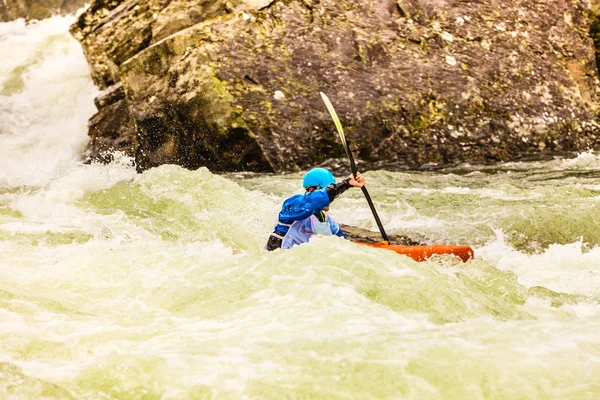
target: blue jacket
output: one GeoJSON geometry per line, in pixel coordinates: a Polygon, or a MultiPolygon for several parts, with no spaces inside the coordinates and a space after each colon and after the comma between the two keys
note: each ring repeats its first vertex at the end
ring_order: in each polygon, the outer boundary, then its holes
{"type": "Polygon", "coordinates": [[[286,234],[289,227],[293,222],[303,220],[320,211],[324,208],[330,205],[330,200],[326,189],[319,189],[312,192],[303,194],[298,194],[291,197],[284,201],[283,205],[278,217],[278,223],[275,228],[275,231],[283,236],[286,234]]]}

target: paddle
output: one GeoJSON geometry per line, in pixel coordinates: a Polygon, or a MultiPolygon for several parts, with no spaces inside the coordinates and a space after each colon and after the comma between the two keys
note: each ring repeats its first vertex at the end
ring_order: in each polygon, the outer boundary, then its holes
{"type": "MultiPolygon", "coordinates": [[[[348,158],[349,158],[351,170],[354,177],[356,177],[357,173],[355,162],[345,137],[341,123],[333,106],[328,97],[322,92],[320,92],[322,98],[333,120],[338,132],[339,136],[348,158]]],[[[380,220],[370,196],[365,185],[361,189],[365,197],[372,212],[380,232],[384,241],[389,245],[389,239],[380,220]]]]}

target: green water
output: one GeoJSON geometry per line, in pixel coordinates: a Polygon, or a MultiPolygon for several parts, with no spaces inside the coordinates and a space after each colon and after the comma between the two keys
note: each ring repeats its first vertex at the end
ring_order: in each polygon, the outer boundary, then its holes
{"type": "MultiPolygon", "coordinates": [[[[412,235],[427,243],[470,244],[477,257],[465,264],[447,256],[420,263],[388,251],[358,246],[340,238],[322,236],[291,250],[268,253],[262,250],[284,198],[299,191],[301,173],[283,176],[234,174],[218,176],[205,169],[190,171],[167,165],[137,175],[129,159],[118,157],[111,166],[79,164],[95,93],[79,45],[67,36],[71,17],[47,20],[29,27],[20,22],[0,25],[0,51],[12,57],[0,59],[0,87],[11,87],[0,94],[0,399],[588,399],[600,399],[600,250],[597,223],[600,213],[600,157],[586,152],[574,159],[480,167],[466,166],[439,172],[366,171],[368,186],[388,233],[412,235]]],[[[377,230],[361,191],[350,190],[332,204],[331,214],[341,223],[377,230]]]]}
{"type": "MultiPolygon", "coordinates": [[[[430,240],[474,244],[477,258],[465,264],[447,256],[420,263],[387,251],[360,247],[340,238],[321,238],[292,250],[270,253],[261,251],[283,197],[292,192],[299,176],[217,176],[204,169],[192,172],[173,166],[164,166],[139,175],[127,166],[75,166],[70,173],[41,188],[4,191],[0,219],[0,327],[1,382],[0,392],[8,396],[59,398],[253,398],[577,399],[595,399],[600,393],[600,338],[598,249],[593,228],[583,222],[596,216],[593,177],[561,178],[574,172],[565,168],[550,179],[539,179],[553,168],[551,162],[539,171],[505,171],[452,174],[371,172],[365,174],[389,232],[412,232],[430,240]],[[570,237],[559,228],[572,215],[570,237]]],[[[358,189],[335,201],[332,211],[340,222],[373,227],[368,210],[358,189]]]]}

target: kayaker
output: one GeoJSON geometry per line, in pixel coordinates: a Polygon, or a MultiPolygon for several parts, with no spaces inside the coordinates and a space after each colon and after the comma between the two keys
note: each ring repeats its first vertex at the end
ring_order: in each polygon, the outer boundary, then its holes
{"type": "Polygon", "coordinates": [[[359,188],[365,185],[366,180],[359,172],[355,178],[351,176],[337,183],[332,172],[324,168],[314,168],[306,173],[303,180],[303,186],[307,192],[303,194],[297,194],[284,201],[278,218],[278,222],[269,238],[265,248],[270,251],[280,248],[286,249],[307,242],[313,234],[319,234],[329,236],[333,235],[344,237],[343,233],[335,220],[325,213],[329,208],[330,203],[338,196],[351,187],[359,188]]]}

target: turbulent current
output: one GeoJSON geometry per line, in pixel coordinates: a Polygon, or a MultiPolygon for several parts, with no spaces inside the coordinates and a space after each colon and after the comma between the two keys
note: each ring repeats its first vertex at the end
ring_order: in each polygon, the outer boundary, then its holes
{"type": "MultiPolygon", "coordinates": [[[[299,191],[301,174],[277,176],[235,174],[219,176],[204,168],[192,172],[175,166],[162,166],[139,175],[124,156],[111,165],[82,165],[79,160],[87,139],[87,119],[94,113],[93,98],[96,94],[80,45],[67,34],[72,17],[58,17],[27,25],[22,20],[0,25],[0,315],[0,399],[600,399],[600,157],[586,152],[576,158],[485,167],[464,166],[440,172],[366,172],[369,189],[388,233],[406,234],[426,243],[469,244],[475,248],[476,259],[464,264],[448,256],[418,263],[389,251],[361,247],[340,238],[322,236],[289,251],[262,252],[283,198],[299,191]]],[[[350,190],[332,204],[331,214],[341,223],[377,230],[368,207],[359,190],[350,190]]]]}

